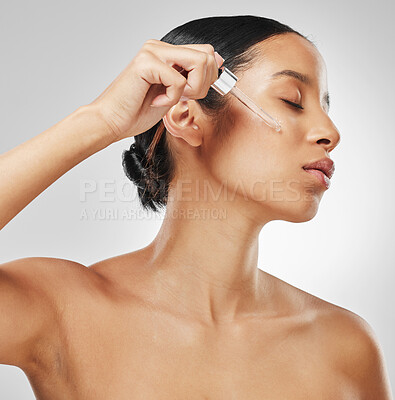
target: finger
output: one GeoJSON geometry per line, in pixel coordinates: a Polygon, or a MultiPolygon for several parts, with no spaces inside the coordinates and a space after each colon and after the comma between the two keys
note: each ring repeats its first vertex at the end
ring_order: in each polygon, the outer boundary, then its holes
{"type": "Polygon", "coordinates": [[[192,44],[176,45],[170,44],[166,42],[154,39],[151,39],[146,41],[146,43],[150,43],[158,45],[164,45],[169,47],[173,47],[175,46],[180,47],[184,47],[194,49],[201,51],[207,52],[211,55],[213,51],[213,53],[219,69],[225,61],[218,52],[214,51],[214,49],[212,45],[208,44],[192,44]]]}
{"type": "Polygon", "coordinates": [[[210,44],[188,44],[176,45],[172,44],[159,40],[154,39],[150,39],[145,42],[146,43],[155,44],[157,45],[171,47],[183,47],[192,49],[211,53],[212,52],[214,52],[214,47],[210,44]]]}
{"type": "Polygon", "coordinates": [[[218,79],[218,65],[215,58],[210,56],[207,67],[207,72],[205,88],[205,92],[204,97],[206,96],[208,91],[213,83],[218,79]]]}
{"type": "Polygon", "coordinates": [[[186,79],[179,73],[176,70],[152,55],[149,60],[147,59],[146,61],[150,67],[141,68],[140,77],[150,84],[160,84],[166,87],[166,93],[160,95],[155,98],[152,103],[156,105],[164,106],[165,105],[173,105],[177,103],[184,90],[186,83],[186,79]]]}
{"type": "MultiPolygon", "coordinates": [[[[218,78],[218,74],[219,64],[215,56],[215,52],[213,57],[209,56],[206,66],[206,72],[205,83],[203,84],[202,93],[198,98],[202,98],[206,97],[211,86],[218,78]]],[[[219,56],[222,61],[222,57],[219,56]]],[[[223,62],[221,61],[221,66],[223,62]]]]}
{"type": "Polygon", "coordinates": [[[215,59],[217,63],[218,68],[220,68],[224,62],[225,60],[215,51],[214,53],[215,59]]]}
{"type": "MultiPolygon", "coordinates": [[[[218,78],[218,71],[219,67],[223,64],[224,60],[219,54],[215,52],[215,61],[210,57],[205,69],[205,83],[203,84],[202,95],[199,96],[199,98],[203,98],[207,95],[208,91],[211,86],[218,78]]],[[[183,68],[173,64],[173,68],[174,68],[185,77],[188,77],[188,72],[183,69],[183,68]]],[[[182,96],[180,100],[186,100],[189,98],[186,96],[182,96]]]]}
{"type": "Polygon", "coordinates": [[[188,72],[187,79],[187,87],[185,88],[184,95],[193,99],[204,97],[208,90],[210,85],[218,76],[218,69],[215,60],[214,50],[212,46],[203,44],[191,45],[172,45],[159,41],[155,43],[148,41],[145,45],[145,50],[150,52],[156,56],[162,61],[170,65],[176,65],[181,67],[188,72]],[[208,66],[210,66],[210,72],[206,71],[208,66]]]}
{"type": "Polygon", "coordinates": [[[205,97],[212,83],[218,79],[218,70],[223,64],[225,60],[215,51],[212,45],[202,44],[193,44],[185,46],[189,46],[200,51],[207,52],[209,55],[208,62],[206,68],[206,76],[205,80],[206,84],[204,85],[205,89],[203,92],[204,93],[203,97],[205,97]]]}

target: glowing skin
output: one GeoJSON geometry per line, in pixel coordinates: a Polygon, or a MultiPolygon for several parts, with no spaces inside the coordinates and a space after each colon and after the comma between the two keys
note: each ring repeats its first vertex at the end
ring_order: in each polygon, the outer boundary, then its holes
{"type": "MultiPolygon", "coordinates": [[[[145,248],[95,263],[88,268],[73,261],[45,258],[29,258],[2,264],[0,272],[0,306],[8,318],[0,324],[0,362],[19,366],[29,378],[38,399],[173,399],[363,399],[389,400],[389,386],[378,344],[366,323],[357,315],[304,292],[257,268],[258,236],[263,226],[271,220],[307,221],[314,217],[325,189],[314,176],[303,171],[301,166],[329,155],[339,142],[339,133],[327,113],[325,98],[327,87],[325,66],[319,53],[310,43],[294,34],[286,34],[259,44],[262,54],[246,73],[238,73],[240,87],[264,109],[282,121],[282,133],[275,132],[236,101],[232,101],[229,117],[216,133],[212,121],[203,113],[196,101],[182,101],[168,111],[164,119],[177,164],[177,175],[171,188],[166,217],[156,238],[145,248]],[[269,79],[270,75],[284,69],[293,70],[310,76],[313,85],[307,86],[291,78],[269,79]],[[225,210],[225,218],[203,217],[208,210],[225,210]],[[298,112],[279,98],[303,104],[304,110],[298,112]],[[270,185],[275,180],[275,198],[270,185]],[[204,185],[210,189],[205,196],[204,185]]],[[[85,107],[54,127],[0,159],[0,165],[17,172],[7,185],[15,185],[12,193],[19,201],[8,201],[19,207],[26,201],[18,186],[37,195],[57,177],[85,158],[107,145],[109,141],[99,135],[101,117],[92,112],[97,108],[85,107]],[[18,161],[34,151],[35,159],[49,160],[34,167],[22,186],[18,183],[25,175],[25,168],[17,170],[18,161]],[[50,138],[57,146],[50,146],[50,138]]],[[[122,75],[106,93],[130,93],[130,84],[121,85],[129,70],[122,75]]],[[[19,208],[1,216],[4,225],[19,208]]],[[[144,54],[143,64],[153,59],[144,54]]],[[[150,116],[140,121],[145,128],[150,116]]],[[[147,84],[136,78],[142,89],[147,84]]],[[[130,121],[120,119],[128,127],[130,121]]],[[[297,262],[289,268],[298,268],[297,262]]]]}
{"type": "MultiPolygon", "coordinates": [[[[257,207],[243,201],[235,207],[244,209],[254,220],[263,223],[275,219],[282,219],[295,222],[311,220],[316,213],[324,191],[314,178],[308,175],[301,167],[311,161],[328,156],[340,139],[339,133],[329,116],[324,96],[327,91],[327,83],[325,64],[315,47],[296,35],[284,35],[259,44],[266,56],[244,73],[238,72],[238,86],[257,102],[263,109],[279,118],[282,122],[283,128],[281,133],[277,134],[248,112],[231,97],[232,109],[228,116],[233,119],[224,128],[228,139],[224,140],[221,135],[214,135],[207,124],[201,123],[202,137],[202,144],[198,149],[200,158],[188,157],[190,152],[184,146],[180,152],[185,160],[185,165],[191,166],[190,170],[200,172],[196,179],[211,177],[219,183],[226,181],[231,189],[241,184],[247,192],[249,199],[258,202],[257,207]],[[293,78],[284,76],[271,80],[270,75],[285,69],[301,72],[311,77],[312,87],[293,78]],[[281,98],[303,105],[304,110],[299,110],[282,101],[281,98]],[[203,170],[207,173],[207,177],[200,175],[203,170]],[[262,201],[274,197],[274,201],[262,201]]],[[[192,104],[191,116],[196,111],[194,118],[196,125],[202,117],[192,104]]],[[[174,114],[185,118],[182,124],[186,125],[186,114],[178,114],[174,109],[174,114]]],[[[174,129],[180,135],[180,128],[169,126],[170,130],[174,129]]]]}
{"type": "Polygon", "coordinates": [[[186,303],[199,315],[212,322],[221,319],[232,319],[278,306],[268,294],[273,292],[262,287],[270,281],[257,269],[258,235],[265,223],[277,219],[296,222],[307,221],[314,217],[325,189],[315,177],[305,172],[301,167],[308,163],[328,156],[340,140],[339,133],[328,115],[325,100],[327,89],[325,65],[318,51],[304,39],[293,34],[280,36],[259,44],[262,56],[244,73],[238,72],[238,86],[271,115],[282,121],[282,133],[275,132],[251,113],[235,99],[230,96],[231,108],[221,134],[214,131],[211,123],[194,101],[182,102],[172,108],[164,119],[173,148],[176,152],[179,168],[174,187],[170,192],[166,218],[157,237],[146,251],[156,272],[166,268],[166,276],[177,282],[175,289],[184,307],[186,303]],[[175,215],[187,215],[188,210],[208,209],[225,210],[226,218],[170,218],[175,215]],[[308,86],[290,77],[269,78],[274,74],[285,69],[300,72],[310,77],[312,84],[308,86]],[[281,98],[303,105],[304,110],[300,111],[283,102],[281,98]],[[226,291],[215,287],[214,281],[232,290],[226,291]],[[248,284],[249,291],[237,292],[248,284]],[[190,275],[190,266],[197,272],[190,275]]]}

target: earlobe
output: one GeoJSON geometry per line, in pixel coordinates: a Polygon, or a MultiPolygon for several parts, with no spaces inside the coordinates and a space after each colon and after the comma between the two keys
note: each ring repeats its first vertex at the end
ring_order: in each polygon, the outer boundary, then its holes
{"type": "Polygon", "coordinates": [[[195,122],[195,117],[192,110],[187,101],[181,101],[172,107],[163,118],[163,121],[167,131],[174,136],[183,139],[192,146],[196,147],[202,144],[202,140],[202,136],[201,138],[202,131],[201,127],[195,122]]]}

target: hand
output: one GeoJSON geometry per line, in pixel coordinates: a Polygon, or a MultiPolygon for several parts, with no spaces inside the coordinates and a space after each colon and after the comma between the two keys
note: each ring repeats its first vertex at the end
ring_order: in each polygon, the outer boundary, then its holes
{"type": "Polygon", "coordinates": [[[134,136],[147,130],[156,124],[182,96],[192,99],[204,98],[207,94],[211,84],[218,79],[218,69],[224,61],[214,50],[213,46],[209,44],[174,45],[152,39],[146,41],[137,54],[122,72],[106,89],[103,93],[90,104],[98,109],[115,142],[124,138],[134,136]]]}

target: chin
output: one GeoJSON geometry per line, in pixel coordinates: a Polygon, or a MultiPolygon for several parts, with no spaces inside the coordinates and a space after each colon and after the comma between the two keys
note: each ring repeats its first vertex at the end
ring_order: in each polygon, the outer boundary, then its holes
{"type": "Polygon", "coordinates": [[[299,223],[306,222],[307,222],[313,219],[317,213],[318,209],[314,211],[309,213],[303,213],[289,216],[288,218],[284,219],[285,220],[289,222],[299,223]]]}
{"type": "Polygon", "coordinates": [[[317,213],[319,208],[319,199],[314,198],[310,201],[305,200],[297,203],[295,207],[291,207],[288,209],[288,213],[285,213],[284,220],[297,223],[305,222],[309,221],[313,219],[317,213]]]}
{"type": "Polygon", "coordinates": [[[306,185],[300,184],[292,187],[288,184],[282,187],[277,187],[276,191],[272,193],[263,187],[250,192],[249,199],[255,203],[257,213],[256,218],[263,221],[269,221],[280,220],[297,223],[309,221],[314,218],[318,211],[320,202],[324,192],[317,190],[316,186],[306,185]]]}
{"type": "MultiPolygon", "coordinates": [[[[297,223],[306,222],[312,220],[318,212],[320,201],[320,196],[312,196],[308,199],[301,199],[296,202],[274,202],[270,208],[270,212],[273,217],[271,220],[280,220],[297,223]]],[[[267,204],[266,205],[265,210],[266,216],[268,211],[267,208],[267,204]]]]}

